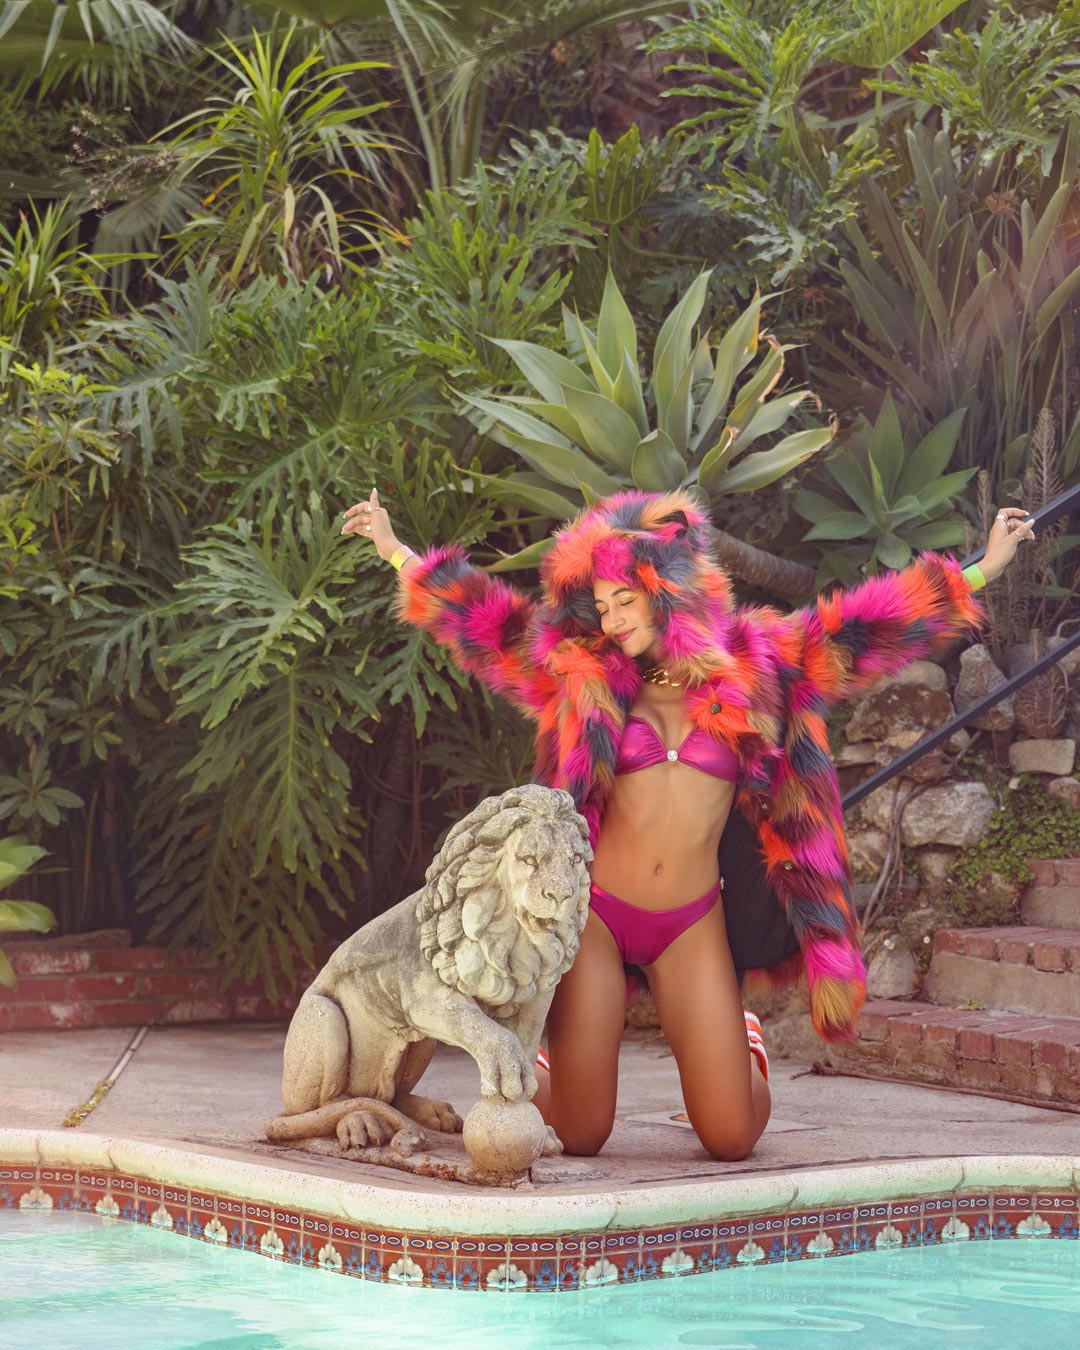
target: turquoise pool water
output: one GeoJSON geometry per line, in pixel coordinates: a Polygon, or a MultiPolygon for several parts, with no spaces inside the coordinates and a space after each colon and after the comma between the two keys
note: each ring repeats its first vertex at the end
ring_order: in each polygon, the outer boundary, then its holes
{"type": "Polygon", "coordinates": [[[1074,1350],[1080,1341],[1080,1242],[1031,1239],[953,1244],[720,1272],[561,1295],[468,1293],[363,1283],[340,1275],[293,1267],[125,1223],[83,1214],[6,1214],[0,1217],[0,1345],[6,1350],[67,1350],[349,1350],[393,1347],[546,1350],[556,1347],[706,1347],[722,1350],[831,1350],[850,1335],[872,1350],[998,1350],[1011,1345],[1074,1350]]]}

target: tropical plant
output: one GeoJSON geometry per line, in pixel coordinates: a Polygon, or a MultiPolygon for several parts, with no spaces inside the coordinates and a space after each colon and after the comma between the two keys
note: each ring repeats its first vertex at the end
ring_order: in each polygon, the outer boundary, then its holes
{"type": "Polygon", "coordinates": [[[0,223],[0,381],[6,378],[13,355],[28,357],[47,355],[61,335],[61,329],[91,314],[107,314],[107,301],[99,282],[103,271],[129,255],[92,255],[79,246],[77,235],[78,220],[67,212],[65,204],[48,204],[40,214],[31,203],[13,231],[0,223]]]}
{"type": "Polygon", "coordinates": [[[335,49],[354,58],[360,52],[384,51],[396,72],[401,97],[395,102],[409,114],[398,119],[399,142],[421,147],[422,157],[395,149],[390,153],[397,173],[408,184],[413,200],[419,201],[425,189],[438,190],[455,185],[473,173],[482,160],[488,135],[498,142],[505,128],[487,126],[494,73],[512,66],[529,53],[543,53],[595,29],[680,11],[686,7],[685,0],[493,0],[481,6],[466,0],[337,0],[326,3],[296,3],[292,0],[268,0],[264,7],[302,17],[322,37],[329,30],[335,49]]]}
{"type": "MultiPolygon", "coordinates": [[[[10,836],[0,840],[0,889],[4,889],[25,875],[34,864],[46,855],[46,850],[31,844],[22,836],[10,836]]],[[[55,926],[55,917],[47,907],[33,902],[0,900],[0,932],[31,931],[45,933],[55,926]]],[[[0,984],[11,989],[16,983],[16,976],[8,958],[0,947],[0,984]]]]}
{"type": "Polygon", "coordinates": [[[865,228],[850,222],[845,231],[856,253],[838,264],[858,325],[841,344],[822,336],[816,346],[835,362],[831,373],[820,360],[814,373],[841,405],[878,403],[881,382],[887,381],[904,406],[916,412],[927,430],[961,407],[968,410],[958,445],[958,467],[989,467],[995,486],[1015,477],[1040,407],[1058,400],[1063,426],[1062,472],[1067,481],[1080,463],[1080,405],[1069,377],[1080,309],[1080,274],[1068,238],[1080,142],[1080,124],[1072,122],[1060,140],[1053,173],[1035,201],[991,194],[977,210],[970,209],[959,185],[949,136],[914,127],[905,136],[916,179],[911,201],[897,205],[876,183],[865,183],[865,228]]]}
{"type": "Polygon", "coordinates": [[[190,56],[196,46],[173,20],[178,3],[155,4],[147,0],[82,0],[78,4],[54,3],[50,0],[6,0],[0,11],[0,79],[13,84],[21,95],[36,85],[39,96],[69,82],[80,81],[89,92],[107,92],[120,103],[135,89],[146,91],[149,76],[161,71],[163,62],[190,56]]]}
{"type": "MultiPolygon", "coordinates": [[[[1061,637],[1062,626],[1075,622],[1075,599],[1080,577],[1070,552],[1080,541],[1080,536],[1064,532],[1060,523],[1041,529],[1030,547],[1023,549],[997,585],[987,590],[986,605],[989,621],[987,644],[995,659],[1013,674],[1043,654],[1052,641],[1061,637]]],[[[1061,494],[1060,453],[1054,416],[1049,408],[1041,409],[1024,456],[1023,470],[1013,498],[1027,510],[1035,513],[1061,494]]],[[[1039,739],[1053,739],[1061,734],[1069,709],[1069,684],[1061,665],[1055,665],[1017,690],[1013,702],[1017,724],[1026,735],[1039,739]]],[[[995,511],[988,473],[981,471],[978,476],[975,528],[968,531],[968,544],[980,536],[975,531],[988,532],[995,511]]]]}
{"type": "MultiPolygon", "coordinates": [[[[769,398],[783,376],[785,347],[760,331],[762,298],[758,295],[714,346],[708,333],[693,336],[704,303],[710,273],[702,273],[667,317],[656,340],[650,380],[646,386],[639,371],[636,326],[613,277],[609,275],[595,332],[569,310],[564,311],[567,356],[529,342],[497,340],[535,390],[535,396],[467,397],[466,401],[486,418],[490,431],[517,454],[528,468],[488,482],[493,490],[522,502],[548,518],[567,519],[586,501],[632,487],[655,492],[696,484],[713,501],[732,493],[751,493],[773,483],[818,452],[834,435],[830,427],[809,427],[789,434],[768,448],[748,453],[755,444],[773,437],[812,394],[800,389],[769,398]],[[738,380],[756,360],[756,366],[740,385],[738,380]]],[[[530,565],[548,544],[543,541],[500,566],[530,565]]],[[[782,568],[771,568],[773,584],[785,585],[782,568]]],[[[738,573],[745,576],[746,556],[738,559],[738,573]]]]}
{"type": "Polygon", "coordinates": [[[496,341],[522,340],[550,330],[551,316],[570,279],[564,264],[572,251],[589,247],[596,232],[581,216],[581,198],[574,195],[574,165],[565,162],[546,171],[524,161],[504,175],[482,167],[457,189],[428,193],[417,216],[406,224],[401,241],[388,246],[380,279],[383,292],[393,301],[396,323],[385,331],[387,340],[410,362],[420,351],[442,379],[467,380],[472,387],[492,388],[508,379],[513,366],[496,341]]]}
{"type": "Polygon", "coordinates": [[[702,100],[706,109],[681,123],[709,169],[719,161],[724,181],[711,184],[717,207],[743,225],[742,244],[750,246],[757,266],[771,265],[770,283],[779,285],[830,257],[837,225],[858,215],[857,184],[887,167],[890,158],[879,141],[879,126],[893,111],[883,107],[880,89],[873,108],[866,107],[863,73],[888,68],[960,4],[962,0],[851,0],[837,5],[807,0],[784,8],[783,19],[752,4],[711,3],[686,23],[656,35],[648,43],[650,51],[678,53],[675,75],[699,78],[671,90],[670,95],[702,100]]]}
{"type": "Polygon", "coordinates": [[[970,469],[947,473],[965,414],[961,408],[917,441],[909,428],[902,428],[892,397],[888,392],[874,424],[860,417],[838,451],[820,460],[813,488],[804,486],[794,495],[793,510],[814,524],[803,540],[816,542],[822,555],[816,579],[819,587],[833,580],[852,585],[866,572],[906,566],[915,551],[959,546],[964,540],[966,527],[957,513],[957,498],[976,471],[970,469]]]}
{"type": "Polygon", "coordinates": [[[206,187],[205,204],[219,206],[224,213],[197,217],[183,229],[181,257],[195,247],[231,257],[229,280],[235,282],[248,272],[274,271],[303,276],[321,268],[337,280],[359,251],[374,244],[372,231],[360,223],[360,214],[336,206],[328,189],[360,180],[386,142],[358,125],[386,106],[381,100],[355,107],[346,84],[347,76],[380,67],[381,62],[357,61],[326,67],[318,49],[292,62],[294,27],[279,37],[252,35],[250,53],[226,40],[227,54],[211,53],[233,78],[227,94],[210,96],[207,107],[180,119],[161,132],[180,153],[175,182],[196,174],[206,187]]]}
{"type": "Polygon", "coordinates": [[[1062,123],[1080,113],[1080,79],[1077,75],[1075,57],[1080,34],[1080,2],[1064,0],[1042,13],[1024,13],[996,7],[982,29],[957,29],[895,76],[870,82],[870,87],[935,108],[947,118],[955,145],[974,152],[983,166],[1002,161],[1006,173],[1018,166],[1039,174],[1048,173],[1062,123]]]}

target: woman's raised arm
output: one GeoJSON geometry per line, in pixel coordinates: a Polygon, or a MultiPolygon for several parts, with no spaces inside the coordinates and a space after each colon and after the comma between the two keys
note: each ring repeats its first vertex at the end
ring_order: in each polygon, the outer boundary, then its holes
{"type": "Polygon", "coordinates": [[[426,632],[436,641],[448,647],[460,667],[488,685],[529,717],[539,718],[555,691],[556,679],[544,670],[533,650],[538,604],[531,596],[472,565],[460,544],[436,546],[419,555],[398,540],[386,509],[381,506],[375,488],[369,499],[347,509],[342,533],[370,537],[380,556],[399,570],[398,612],[402,619],[426,632]]]}
{"type": "Polygon", "coordinates": [[[980,626],[985,617],[981,604],[973,599],[973,591],[998,577],[1015,555],[1019,542],[1033,538],[1033,530],[1021,508],[1003,508],[996,516],[980,566],[963,570],[954,559],[929,552],[920,555],[906,568],[867,579],[859,585],[820,596],[815,603],[786,616],[777,627],[812,691],[827,704],[839,703],[883,675],[895,674],[913,661],[928,656],[942,639],[955,638],[980,626]]]}

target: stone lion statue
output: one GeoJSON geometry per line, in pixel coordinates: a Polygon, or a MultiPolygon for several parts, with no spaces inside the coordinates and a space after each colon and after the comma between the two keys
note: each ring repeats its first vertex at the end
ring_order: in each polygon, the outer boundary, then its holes
{"type": "MultiPolygon", "coordinates": [[[[536,1091],[535,1060],[555,985],[574,960],[587,914],[590,849],[586,825],[567,792],[530,784],[484,800],[451,830],[426,874],[426,886],[360,929],[337,949],[301,999],[290,1025],[284,1052],[283,1096],[286,1114],[266,1123],[268,1139],[298,1143],[335,1135],[343,1151],[391,1143],[398,1153],[409,1154],[424,1137],[416,1125],[444,1132],[461,1131],[463,1122],[450,1105],[413,1094],[438,1041],[464,1048],[480,1067],[482,1096],[508,1103],[528,1102],[536,1091]]],[[[543,1152],[562,1151],[551,1131],[543,1152]]]]}

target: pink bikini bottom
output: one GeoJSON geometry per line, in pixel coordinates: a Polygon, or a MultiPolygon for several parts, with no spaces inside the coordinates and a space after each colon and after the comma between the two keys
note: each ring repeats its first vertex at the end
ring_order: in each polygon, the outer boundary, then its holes
{"type": "Polygon", "coordinates": [[[655,911],[632,905],[593,883],[590,888],[591,895],[590,908],[610,930],[625,964],[643,966],[653,963],[672,941],[712,910],[722,890],[723,882],[721,878],[708,892],[690,903],[670,909],[655,911]]]}

